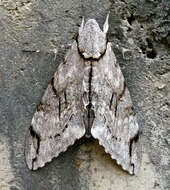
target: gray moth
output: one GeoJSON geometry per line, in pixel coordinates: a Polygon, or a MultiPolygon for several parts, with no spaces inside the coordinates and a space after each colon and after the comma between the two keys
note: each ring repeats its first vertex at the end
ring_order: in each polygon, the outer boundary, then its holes
{"type": "Polygon", "coordinates": [[[25,151],[26,161],[29,169],[35,170],[43,166],[64,151],[78,139],[84,136],[89,137],[91,136],[98,140],[100,145],[105,148],[105,152],[110,154],[112,159],[116,160],[119,165],[131,174],[136,174],[140,168],[141,160],[141,152],[140,132],[131,98],[119,65],[111,48],[111,44],[107,40],[107,32],[109,27],[108,22],[108,15],[103,26],[103,32],[96,21],[97,20],[91,19],[84,23],[84,17],[79,30],[78,38],[73,43],[65,58],[64,62],[60,64],[45,92],[39,105],[38,105],[27,134],[25,151]]]}

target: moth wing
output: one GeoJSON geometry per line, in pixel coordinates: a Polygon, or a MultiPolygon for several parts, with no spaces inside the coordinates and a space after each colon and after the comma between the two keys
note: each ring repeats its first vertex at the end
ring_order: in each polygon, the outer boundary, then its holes
{"type": "Polygon", "coordinates": [[[58,156],[62,152],[66,151],[67,148],[75,142],[75,140],[81,138],[85,133],[85,129],[82,116],[82,105],[80,95],[81,97],[82,85],[81,85],[83,74],[83,59],[79,55],[76,42],[74,42],[65,59],[64,63],[60,64],[51,82],[48,86],[43,97],[41,103],[37,107],[37,109],[33,117],[31,125],[28,134],[26,138],[26,146],[25,151],[26,161],[29,169],[35,170],[40,167],[44,167],[45,163],[50,162],[53,158],[58,156]]]}
{"type": "Polygon", "coordinates": [[[95,119],[91,131],[93,137],[99,140],[99,143],[104,146],[106,152],[110,153],[111,157],[117,161],[117,163],[121,165],[123,169],[128,171],[131,174],[136,174],[140,167],[141,161],[141,145],[140,140],[139,129],[131,99],[130,94],[125,84],[124,78],[122,73],[118,64],[116,64],[116,59],[112,51],[110,42],[107,47],[105,54],[99,62],[98,67],[100,74],[100,85],[103,89],[98,90],[100,100],[98,104],[98,108],[96,111],[95,119]]]}

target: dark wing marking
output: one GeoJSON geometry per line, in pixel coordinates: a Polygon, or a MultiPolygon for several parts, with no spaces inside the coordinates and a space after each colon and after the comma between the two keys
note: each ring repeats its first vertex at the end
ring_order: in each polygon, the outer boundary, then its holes
{"type": "Polygon", "coordinates": [[[137,123],[135,113],[129,92],[125,84],[123,75],[118,64],[116,64],[116,59],[113,52],[112,52],[110,43],[108,43],[106,52],[98,64],[98,72],[100,72],[99,84],[98,86],[102,88],[97,90],[99,95],[98,99],[99,99],[98,103],[94,122],[91,131],[93,137],[98,139],[100,144],[104,146],[106,152],[111,154],[111,157],[117,161],[117,163],[121,165],[123,169],[128,171],[131,174],[136,174],[140,167],[141,159],[141,147],[139,135],[139,127],[137,123]]]}
{"type": "Polygon", "coordinates": [[[81,96],[81,92],[83,95],[82,82],[83,74],[84,70],[84,66],[83,59],[79,55],[76,42],[74,42],[66,57],[65,61],[58,68],[42,99],[41,103],[37,107],[37,109],[33,117],[32,121],[26,141],[26,147],[25,151],[26,157],[26,161],[29,169],[35,170],[40,167],[44,167],[45,163],[50,162],[53,158],[58,156],[62,152],[66,151],[67,148],[75,142],[75,140],[81,138],[85,133],[85,129],[83,121],[83,110],[81,96]]]}

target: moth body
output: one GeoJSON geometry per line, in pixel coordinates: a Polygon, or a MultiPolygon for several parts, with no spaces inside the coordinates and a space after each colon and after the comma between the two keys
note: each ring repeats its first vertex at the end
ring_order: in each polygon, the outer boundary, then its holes
{"type": "Polygon", "coordinates": [[[133,107],[129,91],[125,83],[123,75],[115,57],[114,53],[111,48],[111,43],[107,42],[106,38],[106,34],[108,30],[108,15],[102,31],[95,19],[88,20],[85,25],[83,20],[79,32],[78,41],[74,41],[63,63],[59,65],[55,74],[47,88],[37,109],[33,117],[32,122],[27,135],[25,152],[27,164],[30,170],[35,170],[43,166],[64,151],[78,139],[84,136],[88,138],[91,136],[99,140],[99,144],[103,146],[106,152],[121,165],[123,169],[127,171],[131,174],[136,174],[140,168],[141,160],[141,148],[139,128],[136,118],[136,114],[133,107]]]}

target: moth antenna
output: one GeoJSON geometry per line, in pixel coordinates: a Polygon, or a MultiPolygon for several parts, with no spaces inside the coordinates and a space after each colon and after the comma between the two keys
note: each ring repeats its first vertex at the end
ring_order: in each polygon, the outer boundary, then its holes
{"type": "Polygon", "coordinates": [[[81,25],[79,29],[79,32],[80,34],[83,30],[84,26],[84,16],[82,19],[81,25]]]}
{"type": "Polygon", "coordinates": [[[103,32],[106,34],[108,30],[109,26],[108,20],[109,18],[109,14],[111,13],[108,13],[104,24],[103,27],[103,32]]]}

